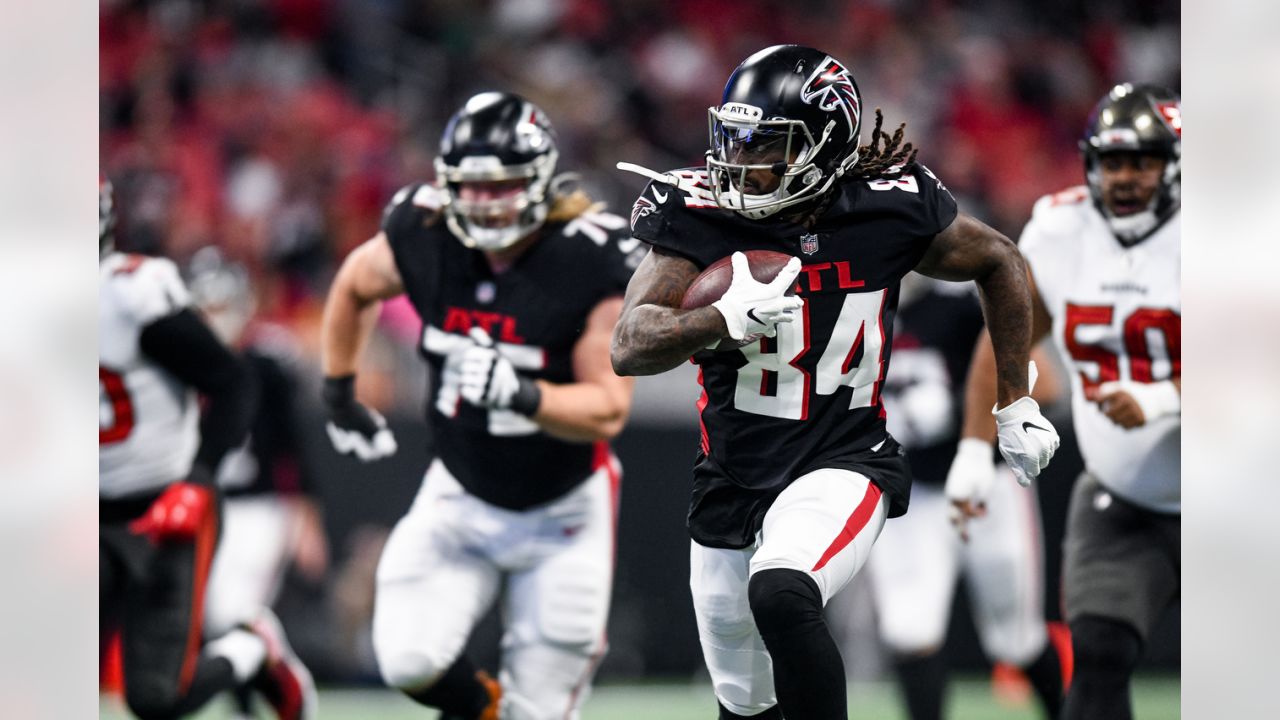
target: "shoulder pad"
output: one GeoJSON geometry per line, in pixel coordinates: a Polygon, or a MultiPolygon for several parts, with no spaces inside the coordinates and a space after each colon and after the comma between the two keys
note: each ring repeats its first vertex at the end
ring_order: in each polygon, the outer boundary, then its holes
{"type": "Polygon", "coordinates": [[[416,183],[404,187],[397,191],[384,210],[382,221],[382,231],[391,232],[414,220],[420,223],[427,217],[439,212],[445,202],[445,192],[434,185],[427,183],[416,183]]]}
{"type": "Polygon", "coordinates": [[[168,259],[138,255],[120,255],[118,260],[109,269],[109,280],[114,295],[126,313],[140,325],[145,325],[177,312],[190,305],[190,295],[175,264],[168,259]]]}
{"type": "Polygon", "coordinates": [[[1085,218],[1085,214],[1093,208],[1087,186],[1076,186],[1059,192],[1044,196],[1037,200],[1033,208],[1031,223],[1036,225],[1038,230],[1042,233],[1058,235],[1074,233],[1078,230],[1085,218]]]}

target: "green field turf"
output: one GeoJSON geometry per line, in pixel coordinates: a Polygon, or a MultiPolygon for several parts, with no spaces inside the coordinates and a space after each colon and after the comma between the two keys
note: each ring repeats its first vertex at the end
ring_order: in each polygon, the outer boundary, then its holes
{"type": "MultiPolygon", "coordinates": [[[[715,720],[715,706],[708,686],[692,684],[607,684],[596,688],[582,715],[583,720],[715,720]]],[[[321,690],[320,720],[426,720],[435,715],[389,690],[321,690]]],[[[992,720],[1039,719],[1039,713],[1029,701],[1023,705],[1005,706],[992,696],[989,683],[984,679],[956,680],[952,683],[949,720],[992,720]]],[[[1180,716],[1180,683],[1177,677],[1149,676],[1137,679],[1134,686],[1135,716],[1136,720],[1178,720],[1180,716]]],[[[850,720],[905,720],[893,687],[887,683],[851,685],[850,694],[850,720]]],[[[100,716],[101,720],[123,720],[128,717],[113,699],[102,701],[100,716]]],[[[228,706],[216,701],[211,708],[196,716],[199,720],[222,720],[229,717],[228,706]]]]}

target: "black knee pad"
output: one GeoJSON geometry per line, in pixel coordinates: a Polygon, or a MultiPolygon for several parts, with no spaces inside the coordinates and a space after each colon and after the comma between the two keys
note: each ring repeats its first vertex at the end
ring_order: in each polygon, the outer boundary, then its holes
{"type": "Polygon", "coordinates": [[[1098,672],[1112,675],[1127,676],[1138,665],[1143,649],[1143,644],[1137,631],[1127,623],[1095,616],[1085,616],[1070,623],[1076,672],[1098,672]]]}
{"type": "Polygon", "coordinates": [[[748,599],[755,622],[762,636],[791,632],[798,628],[817,622],[822,624],[822,603],[821,594],[814,580],[801,571],[789,569],[769,569],[757,573],[750,578],[748,589],[748,599]]]}

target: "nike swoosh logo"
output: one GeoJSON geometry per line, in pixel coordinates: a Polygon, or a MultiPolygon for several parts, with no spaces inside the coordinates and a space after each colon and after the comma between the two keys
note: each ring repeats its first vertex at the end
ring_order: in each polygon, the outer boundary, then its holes
{"type": "Polygon", "coordinates": [[[657,200],[659,204],[665,203],[670,194],[666,193],[660,193],[655,186],[653,189],[653,195],[657,200]]]}
{"type": "Polygon", "coordinates": [[[749,318],[754,321],[762,325],[765,323],[757,317],[754,312],[754,308],[750,308],[746,313],[749,318]]]}
{"type": "Polygon", "coordinates": [[[1050,432],[1047,428],[1043,428],[1028,421],[1022,424],[1022,428],[1024,432],[1029,428],[1036,429],[1045,432],[1050,432]]]}

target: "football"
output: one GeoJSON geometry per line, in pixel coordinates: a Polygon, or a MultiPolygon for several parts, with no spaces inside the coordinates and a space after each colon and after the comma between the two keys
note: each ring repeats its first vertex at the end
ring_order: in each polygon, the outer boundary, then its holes
{"type": "MultiPolygon", "coordinates": [[[[694,309],[707,306],[719,299],[729,287],[733,274],[730,257],[724,257],[709,266],[695,278],[686,290],[681,303],[681,309],[694,309]]],[[[745,253],[754,280],[766,283],[774,279],[792,256],[779,252],[764,250],[750,250],[745,253]]],[[[787,293],[792,294],[794,289],[787,293]]]]}
{"type": "MultiPolygon", "coordinates": [[[[730,285],[733,273],[731,261],[731,257],[724,257],[709,266],[695,278],[686,290],[681,303],[681,309],[695,309],[710,305],[721,297],[730,285]]],[[[760,282],[770,282],[793,257],[784,253],[766,250],[750,250],[744,252],[754,279],[760,282]]],[[[713,349],[716,351],[735,350],[758,340],[760,336],[749,336],[740,342],[727,337],[713,349]]],[[[787,295],[794,294],[794,287],[788,290],[787,295]]]]}

